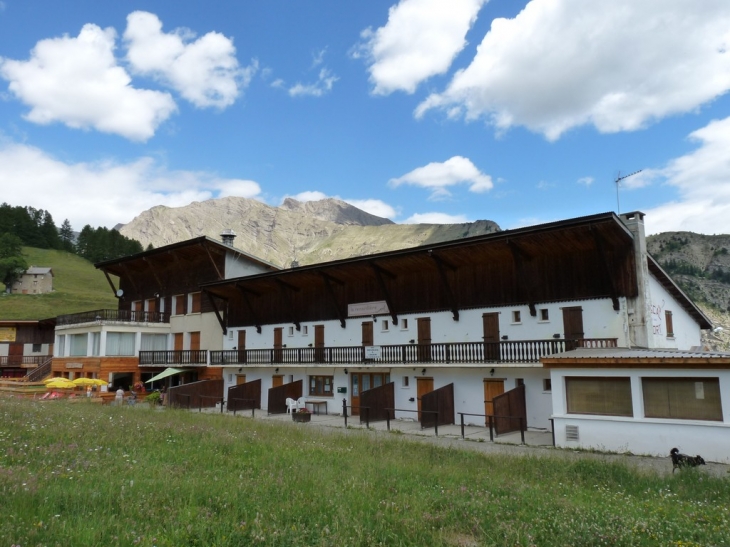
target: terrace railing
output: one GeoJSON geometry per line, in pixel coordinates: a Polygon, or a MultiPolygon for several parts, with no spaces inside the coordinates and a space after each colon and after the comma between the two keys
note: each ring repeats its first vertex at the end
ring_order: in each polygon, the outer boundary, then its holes
{"type": "Polygon", "coordinates": [[[0,356],[0,367],[8,366],[28,368],[35,367],[41,365],[53,357],[47,355],[41,356],[36,356],[12,355],[10,356],[0,356]]]}
{"type": "Polygon", "coordinates": [[[477,342],[391,345],[379,346],[379,358],[366,358],[365,348],[361,346],[340,347],[302,348],[288,348],[210,351],[210,364],[214,366],[236,365],[327,364],[341,364],[364,363],[368,364],[433,363],[453,364],[476,363],[536,363],[543,357],[572,350],[578,347],[593,348],[604,348],[617,347],[617,338],[568,340],[562,339],[511,341],[503,341],[492,343],[477,342]]]}
{"type": "Polygon", "coordinates": [[[167,351],[139,351],[139,366],[171,366],[175,365],[196,366],[204,366],[208,364],[208,350],[171,350],[167,351]]]}
{"type": "Polygon", "coordinates": [[[156,312],[108,309],[102,309],[72,314],[62,315],[57,317],[56,326],[83,324],[81,323],[101,323],[112,322],[135,323],[169,323],[170,314],[165,312],[156,312]]]}
{"type": "Polygon", "coordinates": [[[45,356],[41,358],[45,360],[36,367],[36,368],[29,370],[25,378],[26,381],[33,382],[39,382],[51,374],[52,362],[52,356],[45,356]]]}

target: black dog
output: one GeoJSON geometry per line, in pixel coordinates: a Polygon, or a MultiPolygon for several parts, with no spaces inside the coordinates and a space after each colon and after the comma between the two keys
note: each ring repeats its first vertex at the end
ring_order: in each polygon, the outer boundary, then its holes
{"type": "Polygon", "coordinates": [[[685,454],[681,454],[677,448],[671,448],[670,455],[673,465],[673,473],[677,468],[692,467],[696,467],[700,465],[705,465],[705,460],[699,455],[693,457],[685,454]]]}

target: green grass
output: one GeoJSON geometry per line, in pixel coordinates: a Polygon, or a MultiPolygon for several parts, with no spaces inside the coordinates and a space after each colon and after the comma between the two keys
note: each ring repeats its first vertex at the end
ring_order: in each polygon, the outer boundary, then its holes
{"type": "Polygon", "coordinates": [[[665,477],[632,471],[625,466],[594,461],[494,456],[418,443],[400,437],[353,430],[320,430],[315,427],[228,416],[151,409],[143,405],[131,408],[0,398],[0,545],[138,545],[142,546],[229,545],[304,546],[431,546],[532,545],[691,546],[727,544],[730,539],[730,482],[692,471],[665,477]]]}
{"type": "MultiPolygon", "coordinates": [[[[0,320],[35,320],[55,317],[59,315],[106,308],[117,309],[117,301],[103,273],[86,260],[67,252],[23,247],[24,255],[29,265],[52,268],[54,275],[54,292],[40,295],[9,295],[4,292],[0,293],[0,320]]],[[[0,284],[0,288],[4,289],[4,285],[0,284]]]]}

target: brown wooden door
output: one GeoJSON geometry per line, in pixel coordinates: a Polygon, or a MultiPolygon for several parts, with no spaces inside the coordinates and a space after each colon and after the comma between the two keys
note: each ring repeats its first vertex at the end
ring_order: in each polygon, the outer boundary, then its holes
{"type": "Polygon", "coordinates": [[[135,301],[132,305],[132,321],[142,321],[143,303],[142,301],[135,301]]]}
{"type": "Polygon", "coordinates": [[[283,328],[279,327],[274,329],[274,363],[281,363],[283,360],[282,338],[283,332],[283,328]]]}
{"type": "Polygon", "coordinates": [[[434,383],[433,378],[417,377],[417,398],[418,420],[420,421],[422,417],[421,414],[421,400],[424,395],[433,391],[434,389],[434,383]]]}
{"type": "Polygon", "coordinates": [[[431,350],[430,346],[431,342],[431,319],[427,317],[423,318],[417,318],[418,346],[418,358],[420,362],[426,362],[431,360],[431,350]]]}
{"type": "Polygon", "coordinates": [[[239,330],[237,337],[237,349],[238,353],[237,355],[237,359],[239,363],[246,363],[246,330],[239,330]]]}
{"type": "MultiPolygon", "coordinates": [[[[484,380],[484,393],[485,415],[489,416],[494,414],[494,409],[493,398],[504,393],[504,380],[484,380]]],[[[488,425],[488,419],[485,420],[485,425],[488,425]]]]}
{"type": "Polygon", "coordinates": [[[24,351],[24,344],[20,343],[10,343],[8,349],[8,364],[12,366],[18,366],[22,364],[22,362],[24,351]]]}
{"type": "Polygon", "coordinates": [[[182,351],[184,347],[184,338],[183,333],[175,333],[174,336],[174,350],[177,351],[182,351]]]}
{"type": "Polygon", "coordinates": [[[485,313],[483,316],[483,334],[485,359],[488,361],[499,361],[500,357],[499,345],[500,341],[499,320],[499,313],[485,313]]]}
{"type": "Polygon", "coordinates": [[[359,407],[361,402],[360,395],[363,391],[367,391],[375,387],[381,386],[390,382],[390,373],[360,373],[354,372],[350,374],[351,401],[350,403],[352,407],[351,411],[351,415],[355,416],[360,414],[359,407]]]}
{"type": "Polygon", "coordinates": [[[576,307],[567,307],[562,309],[563,315],[563,320],[564,336],[566,340],[566,350],[573,350],[576,346],[574,341],[584,339],[582,312],[582,308],[578,306],[576,307]]]}
{"type": "Polygon", "coordinates": [[[283,385],[283,375],[273,375],[272,378],[272,387],[279,387],[283,385]]]}
{"type": "Polygon", "coordinates": [[[320,363],[324,362],[324,358],[325,352],[324,353],[325,339],[325,325],[314,325],[314,336],[315,358],[315,362],[320,363]]]}
{"type": "Polygon", "coordinates": [[[151,315],[153,315],[157,310],[157,303],[156,299],[152,298],[154,299],[148,299],[147,302],[147,312],[151,315]]]}
{"type": "Polygon", "coordinates": [[[362,346],[371,346],[374,344],[373,325],[373,321],[367,321],[362,323],[362,346]]]}
{"type": "Polygon", "coordinates": [[[246,375],[244,375],[239,374],[236,378],[236,385],[240,385],[246,383],[246,375]]]}
{"type": "Polygon", "coordinates": [[[191,350],[195,351],[200,350],[200,333],[199,331],[195,331],[190,333],[190,350],[191,350]]]}

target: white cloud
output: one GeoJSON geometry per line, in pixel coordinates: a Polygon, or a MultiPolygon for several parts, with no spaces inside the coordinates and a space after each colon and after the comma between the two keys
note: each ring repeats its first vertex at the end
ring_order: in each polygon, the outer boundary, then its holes
{"type": "Polygon", "coordinates": [[[293,97],[298,96],[310,96],[319,97],[331,91],[335,82],[339,80],[338,76],[334,76],[326,67],[319,70],[318,80],[313,83],[307,84],[297,83],[288,90],[289,95],[293,97]]]}
{"type": "Polygon", "coordinates": [[[300,202],[319,201],[330,197],[319,191],[305,191],[290,197],[300,202]]]}
{"type": "Polygon", "coordinates": [[[491,177],[483,173],[467,158],[460,156],[455,156],[444,162],[432,162],[425,166],[417,168],[403,176],[389,180],[389,185],[396,187],[402,184],[409,184],[431,189],[431,199],[436,199],[451,195],[447,187],[463,183],[470,184],[469,191],[479,193],[490,190],[493,186],[491,177]]]}
{"type": "Polygon", "coordinates": [[[658,119],[674,114],[692,111],[730,89],[730,11],[726,0],[704,0],[698,4],[681,0],[615,0],[611,2],[586,2],[582,0],[533,0],[513,19],[495,19],[470,65],[456,73],[444,92],[432,94],[415,111],[417,118],[432,108],[443,109],[450,118],[486,119],[501,131],[516,125],[523,125],[554,140],[571,127],[589,124],[606,133],[639,129],[658,119]]]}
{"type": "Polygon", "coordinates": [[[398,211],[390,205],[378,199],[367,199],[363,200],[353,199],[343,199],[348,203],[370,214],[383,218],[393,219],[398,216],[398,211]]]}
{"type": "Polygon", "coordinates": [[[28,61],[19,61],[0,58],[0,75],[10,82],[9,89],[19,99],[32,108],[24,118],[38,124],[63,123],[72,128],[93,129],[103,132],[117,134],[132,140],[145,141],[154,135],[156,128],[176,110],[176,105],[169,94],[157,91],[136,89],[130,85],[130,77],[122,67],[117,66],[114,54],[116,34],[112,28],[103,29],[93,24],[86,24],[77,37],[66,36],[38,41],[28,61]]]}
{"type": "Polygon", "coordinates": [[[247,68],[241,69],[235,56],[236,51],[232,40],[217,32],[210,32],[192,42],[196,35],[188,29],[177,29],[170,33],[162,33],[162,23],[155,14],[136,10],[127,17],[127,28],[124,34],[124,39],[128,49],[127,57],[132,68],[136,73],[150,75],[175,89],[186,99],[199,107],[213,107],[224,108],[233,104],[239,94],[239,88],[248,86],[258,66],[255,61],[247,68]]]}
{"type": "Polygon", "coordinates": [[[679,199],[645,211],[647,233],[655,233],[667,231],[690,231],[708,234],[725,234],[729,232],[728,218],[730,218],[730,140],[730,117],[721,120],[717,120],[690,134],[689,138],[700,146],[694,151],[671,161],[663,168],[649,173],[652,177],[663,176],[666,180],[666,184],[676,187],[679,193],[679,199]]]}
{"type": "Polygon", "coordinates": [[[109,161],[90,163],[66,163],[50,156],[39,149],[25,145],[0,142],[0,186],[3,190],[2,200],[48,210],[58,225],[67,217],[75,229],[79,230],[86,224],[111,227],[119,223],[126,223],[142,211],[158,205],[178,207],[213,198],[234,195],[256,199],[261,191],[259,185],[252,181],[223,179],[212,173],[168,170],[147,156],[128,163],[109,161]]]}
{"type": "Polygon", "coordinates": [[[431,212],[429,213],[415,214],[402,222],[405,224],[458,224],[470,222],[464,215],[452,215],[436,212],[431,212]]]}
{"type": "Polygon", "coordinates": [[[393,219],[398,216],[398,211],[390,205],[378,199],[354,199],[342,198],[339,196],[330,196],[320,191],[304,191],[291,197],[301,202],[316,201],[332,198],[343,201],[370,214],[383,218],[393,219]]]}
{"type": "Polygon", "coordinates": [[[587,186],[587,187],[592,185],[594,181],[594,178],[589,176],[585,176],[587,177],[583,177],[579,178],[577,182],[580,184],[587,186]]]}
{"type": "Polygon", "coordinates": [[[397,5],[390,8],[388,22],[377,30],[367,29],[360,34],[364,42],[355,50],[354,57],[365,56],[369,62],[370,79],[374,86],[373,93],[385,95],[399,90],[412,94],[420,82],[432,76],[446,73],[457,54],[466,46],[465,35],[475,20],[480,9],[488,0],[452,0],[448,2],[441,0],[401,0],[397,5]]]}

